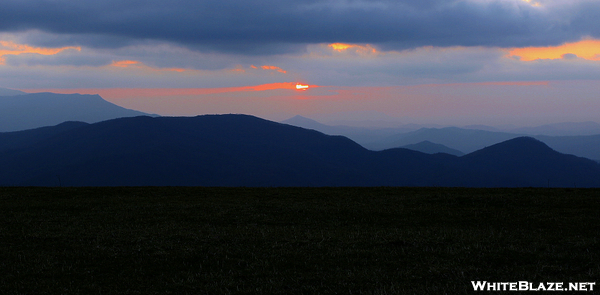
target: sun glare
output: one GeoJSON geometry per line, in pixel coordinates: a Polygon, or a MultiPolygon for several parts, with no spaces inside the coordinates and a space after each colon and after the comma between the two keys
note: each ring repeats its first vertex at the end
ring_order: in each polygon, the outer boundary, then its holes
{"type": "Polygon", "coordinates": [[[332,48],[332,49],[337,51],[340,52],[349,48],[353,46],[354,45],[349,44],[339,43],[335,43],[327,45],[332,48]]]}
{"type": "Polygon", "coordinates": [[[334,51],[341,52],[351,49],[355,51],[356,53],[365,55],[368,54],[377,54],[378,52],[375,48],[368,44],[362,45],[353,44],[337,43],[334,43],[326,45],[334,50],[334,51]]]}
{"type": "Polygon", "coordinates": [[[305,90],[309,88],[309,85],[296,84],[296,89],[299,90],[305,90]]]}

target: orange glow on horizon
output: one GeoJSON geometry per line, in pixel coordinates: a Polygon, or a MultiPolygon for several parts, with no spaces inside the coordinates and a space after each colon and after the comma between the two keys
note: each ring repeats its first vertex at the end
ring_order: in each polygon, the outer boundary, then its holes
{"type": "MultiPolygon", "coordinates": [[[[274,83],[250,86],[215,88],[155,88],[63,89],[20,89],[26,92],[40,92],[98,94],[108,101],[126,108],[168,116],[188,116],[204,114],[229,113],[243,113],[261,116],[277,113],[305,113],[350,112],[372,110],[391,113],[409,118],[416,114],[430,118],[438,118],[443,115],[453,119],[457,114],[464,115],[475,114],[483,106],[486,117],[494,117],[498,109],[508,113],[523,109],[528,112],[535,111],[534,104],[528,105],[529,101],[522,103],[520,95],[510,95],[516,93],[541,93],[536,99],[545,103],[545,93],[551,93],[561,87],[561,82],[549,81],[497,81],[468,83],[430,84],[395,86],[315,86],[302,81],[274,83]],[[298,90],[297,86],[309,86],[308,91],[298,90]],[[489,99],[481,94],[488,94],[493,99],[489,99]]],[[[566,84],[571,92],[570,86],[579,84],[566,84]]],[[[484,118],[477,115],[473,118],[484,118]]]]}
{"type": "Polygon", "coordinates": [[[515,48],[509,52],[509,56],[519,56],[521,61],[531,61],[539,59],[564,59],[566,54],[573,54],[580,58],[589,60],[600,61],[600,40],[587,39],[578,42],[568,43],[559,46],[549,47],[537,47],[515,48]]]}
{"type": "MultiPolygon", "coordinates": [[[[311,88],[323,87],[323,86],[303,84],[292,82],[284,82],[280,83],[273,83],[251,86],[234,87],[212,88],[92,88],[70,89],[19,89],[27,93],[50,92],[64,94],[98,94],[104,98],[113,99],[131,98],[135,97],[144,98],[156,97],[183,96],[208,95],[233,92],[248,92],[274,90],[282,89],[295,90],[305,90],[311,88]]],[[[390,91],[400,88],[446,87],[492,86],[550,86],[550,81],[502,81],[500,82],[488,82],[432,84],[409,85],[403,86],[384,86],[380,87],[358,86],[344,86],[334,87],[336,91],[350,91],[347,93],[352,93],[361,89],[368,93],[374,89],[390,91]]]]}
{"type": "MultiPolygon", "coordinates": [[[[22,91],[30,93],[43,92],[50,92],[64,94],[72,94],[76,93],[83,94],[98,94],[104,98],[115,99],[135,97],[150,97],[173,96],[183,96],[206,95],[232,92],[257,91],[261,91],[282,89],[297,90],[298,83],[290,82],[283,82],[281,83],[274,83],[251,86],[214,88],[150,88],[99,88],[69,89],[22,89],[22,91]]],[[[314,88],[319,86],[310,86],[314,88]]],[[[309,85],[302,85],[308,87],[309,85]]]]}
{"type": "Polygon", "coordinates": [[[17,55],[29,53],[33,53],[43,55],[54,55],[59,53],[65,50],[72,49],[79,51],[81,51],[81,47],[72,46],[57,48],[51,48],[35,47],[24,44],[18,44],[11,41],[0,41],[0,64],[4,64],[5,60],[3,57],[5,55],[17,55]]]}

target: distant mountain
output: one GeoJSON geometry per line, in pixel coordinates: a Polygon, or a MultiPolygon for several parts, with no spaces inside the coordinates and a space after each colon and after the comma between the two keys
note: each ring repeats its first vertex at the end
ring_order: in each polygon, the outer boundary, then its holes
{"type": "MultiPolygon", "coordinates": [[[[330,126],[347,126],[372,129],[391,128],[405,128],[399,118],[388,115],[382,112],[376,111],[363,110],[361,111],[346,111],[320,114],[316,112],[310,116],[317,121],[330,126]]],[[[435,126],[427,126],[431,128],[435,126]]],[[[413,130],[419,129],[417,127],[413,130]]],[[[425,126],[419,126],[420,128],[425,126]]]]}
{"type": "Polygon", "coordinates": [[[469,125],[461,127],[464,129],[471,129],[489,131],[496,132],[500,132],[501,130],[495,127],[488,126],[484,125],[469,125]]]}
{"type": "Polygon", "coordinates": [[[422,128],[418,130],[406,133],[397,134],[376,142],[365,144],[366,147],[375,150],[380,150],[409,145],[424,141],[428,141],[446,146],[460,151],[465,153],[469,153],[494,144],[521,136],[523,135],[500,132],[494,132],[482,130],[465,129],[454,127],[448,127],[446,128],[422,128]]]}
{"type": "MultiPolygon", "coordinates": [[[[282,122],[287,124],[315,130],[331,135],[343,135],[353,140],[366,148],[373,150],[381,150],[399,147],[407,147],[424,152],[428,152],[419,148],[410,147],[425,141],[446,146],[451,149],[464,153],[469,153],[510,139],[528,135],[515,133],[488,131],[494,128],[480,125],[468,126],[473,129],[452,127],[442,128],[422,128],[412,131],[408,131],[400,129],[370,129],[357,127],[339,126],[329,126],[307,118],[298,116],[282,122]]],[[[559,152],[594,159],[600,159],[600,134],[595,135],[567,136],[552,136],[538,135],[534,137],[559,152]]],[[[579,127],[586,126],[592,128],[595,123],[582,123],[579,127]]],[[[548,125],[549,126],[562,126],[569,123],[548,125]]]]}
{"type": "MultiPolygon", "coordinates": [[[[375,150],[380,150],[395,147],[404,147],[411,144],[427,141],[445,146],[465,153],[469,153],[498,143],[526,135],[501,132],[496,132],[449,127],[440,129],[432,128],[423,128],[412,132],[397,134],[384,139],[380,139],[376,142],[364,143],[360,143],[366,147],[375,150]]],[[[570,154],[591,159],[600,159],[600,133],[599,135],[577,136],[535,136],[533,137],[545,143],[550,147],[561,153],[570,154]]]]}
{"type": "Polygon", "coordinates": [[[355,131],[357,129],[363,129],[365,128],[360,128],[341,126],[343,127],[337,126],[331,126],[323,124],[309,118],[304,117],[299,115],[297,115],[289,119],[283,121],[280,123],[288,124],[294,126],[301,127],[307,129],[311,129],[315,130],[331,135],[341,135],[342,133],[355,131]]]}
{"type": "Polygon", "coordinates": [[[0,96],[9,96],[22,95],[27,93],[17,90],[10,89],[4,88],[0,88],[0,96]]]}
{"type": "Polygon", "coordinates": [[[600,134],[596,135],[580,136],[535,136],[535,138],[542,141],[552,148],[562,153],[566,153],[597,160],[600,159],[600,134]]]}
{"type": "Polygon", "coordinates": [[[444,153],[457,156],[461,156],[465,154],[458,150],[450,148],[440,144],[433,143],[429,141],[423,141],[419,143],[402,146],[404,148],[421,152],[428,154],[444,153]]]}
{"type": "Polygon", "coordinates": [[[378,152],[368,150],[343,136],[329,136],[316,131],[273,122],[246,115],[208,115],[195,117],[143,117],[122,118],[91,124],[70,122],[51,127],[25,131],[0,134],[0,185],[73,186],[324,186],[547,186],[549,180],[551,186],[589,186],[600,187],[600,164],[589,160],[555,152],[542,143],[530,138],[519,138],[486,148],[462,157],[441,153],[431,155],[402,148],[390,149],[378,152]]]}
{"type": "Polygon", "coordinates": [[[65,94],[45,93],[35,93],[33,94],[25,94],[10,96],[0,96],[0,132],[16,131],[48,126],[52,126],[67,121],[80,121],[89,123],[93,123],[116,118],[138,116],[147,114],[137,111],[126,109],[106,101],[98,95],[65,94]]]}
{"type": "Polygon", "coordinates": [[[563,122],[531,127],[517,127],[513,126],[493,127],[482,125],[470,125],[462,127],[464,129],[471,129],[518,134],[540,136],[579,136],[600,134],[600,124],[595,122],[587,121],[589,122],[563,122]]]}
{"type": "Polygon", "coordinates": [[[510,130],[511,133],[516,133],[532,135],[557,136],[578,136],[593,135],[600,134],[600,124],[593,122],[566,122],[562,123],[558,123],[545,125],[534,127],[526,127],[514,129],[510,130]]]}
{"type": "Polygon", "coordinates": [[[308,129],[312,129],[329,135],[341,135],[347,137],[364,146],[365,143],[376,142],[393,135],[400,133],[404,133],[418,129],[418,127],[377,128],[358,127],[341,125],[334,126],[323,124],[312,119],[298,115],[283,121],[281,123],[287,124],[308,129]]]}

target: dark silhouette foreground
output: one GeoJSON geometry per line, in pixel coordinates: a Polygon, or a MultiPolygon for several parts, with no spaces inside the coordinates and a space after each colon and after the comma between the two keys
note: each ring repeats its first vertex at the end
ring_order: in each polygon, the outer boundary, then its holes
{"type": "Polygon", "coordinates": [[[52,127],[9,133],[0,133],[0,185],[7,186],[245,186],[453,186],[476,187],[557,187],[600,187],[600,164],[587,159],[558,153],[538,140],[522,137],[503,142],[461,157],[440,153],[432,155],[401,148],[385,150],[380,152],[371,151],[342,136],[329,136],[318,132],[245,115],[208,115],[195,117],[140,117],[116,119],[93,124],[69,122],[52,127]]]}

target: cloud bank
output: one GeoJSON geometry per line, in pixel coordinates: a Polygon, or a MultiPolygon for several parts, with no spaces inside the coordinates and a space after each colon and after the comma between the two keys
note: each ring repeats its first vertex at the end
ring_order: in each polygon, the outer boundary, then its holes
{"type": "Polygon", "coordinates": [[[266,55],[304,52],[307,44],[328,43],[351,43],[372,44],[384,50],[400,50],[428,46],[448,47],[453,46],[520,47],[557,45],[578,40],[584,37],[600,37],[600,27],[596,24],[600,16],[600,1],[580,0],[565,1],[553,0],[526,1],[518,0],[405,0],[401,1],[337,0],[281,0],[251,1],[225,0],[217,1],[177,0],[168,1],[156,0],[134,1],[109,0],[103,1],[73,0],[4,0],[0,12],[0,31],[9,32],[36,31],[58,35],[56,38],[33,38],[26,43],[41,46],[85,46],[93,48],[116,48],[153,41],[168,42],[204,52],[218,52],[251,55],[266,55]]]}

